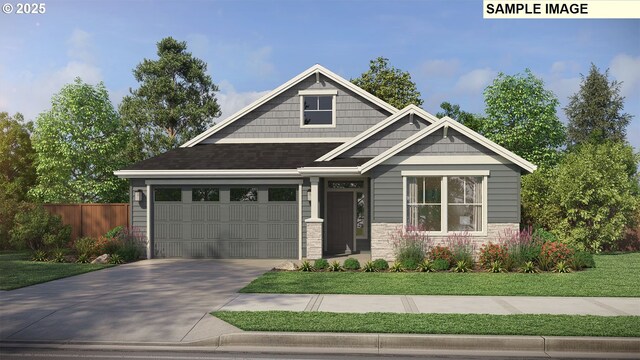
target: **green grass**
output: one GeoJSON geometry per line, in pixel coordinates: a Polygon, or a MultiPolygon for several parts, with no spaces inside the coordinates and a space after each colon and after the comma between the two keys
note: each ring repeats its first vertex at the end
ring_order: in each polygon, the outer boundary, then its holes
{"type": "Polygon", "coordinates": [[[27,252],[4,252],[0,254],[0,290],[10,290],[58,279],[101,269],[112,266],[113,265],[89,264],[61,263],[39,262],[29,261],[31,255],[27,252]]]}
{"type": "Polygon", "coordinates": [[[549,273],[532,274],[514,273],[502,273],[496,274],[483,272],[465,273],[373,273],[351,272],[336,273],[330,272],[269,272],[256,279],[240,291],[246,293],[302,293],[325,294],[396,294],[419,295],[463,295],[544,296],[585,296],[640,297],[640,252],[615,255],[595,255],[596,268],[567,274],[549,273]]]}
{"type": "Polygon", "coordinates": [[[386,333],[445,334],[512,335],[573,336],[640,337],[640,317],[628,316],[606,317],[602,316],[552,315],[492,315],[470,314],[417,314],[371,313],[360,314],[348,313],[268,311],[248,311],[232,312],[222,311],[211,314],[245,331],[319,332],[386,333]]]}

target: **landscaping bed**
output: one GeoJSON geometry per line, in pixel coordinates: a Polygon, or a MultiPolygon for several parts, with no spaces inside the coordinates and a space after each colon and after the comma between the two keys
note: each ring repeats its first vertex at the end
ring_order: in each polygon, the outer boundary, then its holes
{"type": "Polygon", "coordinates": [[[640,317],[628,316],[607,317],[603,316],[555,315],[494,315],[472,314],[417,314],[371,313],[360,314],[348,313],[268,311],[243,311],[235,312],[222,311],[211,314],[245,331],[315,332],[383,333],[446,334],[507,335],[572,336],[640,337],[640,317]]]}
{"type": "Polygon", "coordinates": [[[464,273],[442,272],[366,272],[359,271],[339,272],[270,271],[261,276],[239,291],[245,293],[292,293],[315,294],[395,294],[418,295],[457,295],[550,296],[587,296],[640,297],[640,252],[614,255],[594,255],[596,267],[569,273],[521,273],[517,272],[501,273],[491,273],[484,271],[476,271],[464,273]]]}

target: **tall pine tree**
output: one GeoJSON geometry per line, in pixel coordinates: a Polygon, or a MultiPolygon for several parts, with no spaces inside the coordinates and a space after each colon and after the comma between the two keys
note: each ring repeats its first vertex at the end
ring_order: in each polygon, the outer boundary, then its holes
{"type": "Polygon", "coordinates": [[[626,137],[626,128],[632,118],[631,114],[623,113],[624,97],[620,95],[621,82],[608,80],[608,70],[603,73],[592,63],[589,73],[586,77],[582,76],[582,82],[579,91],[570,97],[570,102],[564,109],[568,119],[568,142],[570,146],[580,144],[585,142],[599,144],[609,141],[624,141],[626,137]]]}

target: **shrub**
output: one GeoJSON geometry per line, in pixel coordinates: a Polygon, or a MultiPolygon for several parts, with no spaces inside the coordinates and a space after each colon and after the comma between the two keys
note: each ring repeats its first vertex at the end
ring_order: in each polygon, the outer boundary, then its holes
{"type": "Polygon", "coordinates": [[[89,237],[83,237],[78,239],[73,243],[73,247],[77,255],[84,255],[88,257],[96,255],[96,239],[89,237]]]}
{"type": "Polygon", "coordinates": [[[349,270],[359,270],[360,268],[360,264],[358,260],[354,258],[349,258],[345,260],[343,265],[344,269],[349,270]]]}
{"type": "Polygon", "coordinates": [[[368,261],[363,265],[362,270],[364,272],[375,272],[377,271],[372,261],[368,261]]]}
{"type": "Polygon", "coordinates": [[[124,226],[117,226],[107,232],[104,236],[107,238],[111,239],[115,238],[119,238],[123,232],[125,228],[124,226]]]}
{"type": "Polygon", "coordinates": [[[392,272],[402,272],[405,270],[402,264],[403,263],[398,262],[394,262],[393,265],[390,266],[389,271],[392,272]]]}
{"type": "Polygon", "coordinates": [[[496,244],[490,242],[481,246],[480,252],[479,261],[482,267],[486,269],[490,269],[493,263],[498,262],[502,265],[507,262],[508,254],[508,250],[506,245],[496,244]]]}
{"type": "Polygon", "coordinates": [[[434,260],[433,261],[433,266],[434,270],[439,271],[444,271],[449,270],[451,266],[449,261],[446,260],[441,258],[439,258],[434,260]]]}
{"type": "Polygon", "coordinates": [[[584,251],[576,251],[570,259],[569,264],[573,269],[577,270],[581,270],[585,268],[595,268],[595,261],[592,253],[584,251]]]}
{"type": "Polygon", "coordinates": [[[403,228],[399,228],[392,236],[391,239],[394,250],[395,258],[395,262],[402,263],[405,268],[410,268],[414,269],[418,264],[424,260],[427,251],[430,245],[430,240],[423,229],[411,226],[407,226],[403,228]]]}
{"type": "Polygon", "coordinates": [[[144,237],[141,233],[134,228],[130,228],[118,226],[108,232],[103,236],[99,237],[96,242],[95,246],[97,254],[117,254],[127,262],[136,260],[140,258],[142,252],[140,248],[145,242],[144,237]]]}
{"type": "Polygon", "coordinates": [[[45,251],[41,250],[37,250],[32,253],[31,260],[34,261],[43,262],[47,261],[47,254],[45,251]]]}
{"type": "Polygon", "coordinates": [[[318,270],[324,270],[328,268],[329,266],[329,264],[327,260],[325,259],[316,259],[314,262],[314,268],[318,270]]]}
{"type": "Polygon", "coordinates": [[[116,254],[120,250],[123,245],[120,239],[116,238],[109,238],[104,236],[100,236],[95,242],[95,249],[97,255],[106,254],[111,254],[109,255],[116,254]]]}
{"type": "Polygon", "coordinates": [[[571,272],[571,269],[569,265],[564,261],[558,261],[554,268],[554,272],[561,273],[567,273],[571,272]]]}
{"type": "Polygon", "coordinates": [[[373,261],[373,265],[377,272],[378,271],[385,271],[389,269],[389,265],[387,261],[384,259],[376,259],[373,261]]]}
{"type": "Polygon", "coordinates": [[[123,258],[124,262],[132,262],[137,260],[140,258],[141,252],[137,244],[130,242],[124,242],[121,246],[117,251],[116,254],[123,258]]]}
{"type": "Polygon", "coordinates": [[[449,267],[453,260],[453,255],[451,251],[448,247],[439,245],[438,245],[436,246],[435,246],[430,249],[428,254],[430,259],[434,261],[439,260],[447,261],[446,262],[449,267]]]}
{"type": "Polygon", "coordinates": [[[473,262],[474,262],[473,255],[475,251],[475,245],[470,236],[466,231],[461,233],[454,233],[447,236],[446,242],[448,247],[451,251],[454,263],[464,261],[468,266],[472,266],[473,262]]]}
{"type": "Polygon", "coordinates": [[[79,263],[89,263],[89,257],[85,254],[79,254],[77,257],[76,262],[79,263]]]}
{"type": "Polygon", "coordinates": [[[452,270],[454,272],[460,273],[469,272],[470,270],[470,264],[468,263],[464,260],[460,260],[456,262],[456,264],[452,270]]]}
{"type": "Polygon", "coordinates": [[[565,262],[569,260],[573,255],[574,251],[564,243],[556,242],[547,242],[542,245],[539,261],[540,267],[544,270],[550,270],[556,267],[559,261],[565,262]]]}
{"type": "Polygon", "coordinates": [[[501,261],[497,260],[492,262],[491,262],[489,266],[488,271],[492,273],[500,273],[505,272],[505,269],[504,269],[501,261]]]}
{"type": "Polygon", "coordinates": [[[28,205],[24,211],[16,214],[14,227],[10,232],[10,241],[13,246],[18,249],[22,249],[27,248],[32,250],[49,249],[63,247],[69,242],[71,231],[71,226],[63,224],[60,216],[49,214],[43,206],[39,205],[28,205]]]}
{"type": "Polygon", "coordinates": [[[432,261],[426,259],[418,265],[416,269],[419,272],[431,272],[435,271],[432,261]]]}
{"type": "Polygon", "coordinates": [[[535,266],[535,265],[532,261],[528,261],[524,263],[520,269],[521,272],[526,273],[537,273],[538,271],[535,266]]]}
{"type": "Polygon", "coordinates": [[[124,263],[124,261],[120,255],[116,254],[111,254],[110,256],[109,263],[112,264],[120,264],[124,263]]]}
{"type": "Polygon", "coordinates": [[[307,260],[303,260],[299,266],[298,265],[298,270],[301,271],[306,272],[310,272],[314,270],[314,269],[311,263],[307,260]]]}
{"type": "Polygon", "coordinates": [[[344,270],[338,260],[334,260],[329,266],[329,271],[336,272],[342,271],[344,270]]]}
{"type": "Polygon", "coordinates": [[[53,251],[51,257],[51,262],[58,263],[64,263],[65,261],[65,252],[61,249],[57,249],[53,251]]]}
{"type": "Polygon", "coordinates": [[[507,248],[507,257],[503,264],[508,271],[521,267],[526,261],[537,261],[543,240],[537,236],[534,236],[532,229],[530,227],[521,231],[510,229],[506,229],[499,234],[499,242],[507,248]]]}

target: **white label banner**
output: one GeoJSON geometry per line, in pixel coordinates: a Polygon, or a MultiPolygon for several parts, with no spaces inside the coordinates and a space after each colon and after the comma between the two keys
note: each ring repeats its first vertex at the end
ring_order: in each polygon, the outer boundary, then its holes
{"type": "Polygon", "coordinates": [[[629,19],[640,18],[640,0],[541,0],[537,1],[533,0],[483,0],[483,18],[488,19],[629,19]]]}

